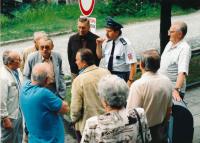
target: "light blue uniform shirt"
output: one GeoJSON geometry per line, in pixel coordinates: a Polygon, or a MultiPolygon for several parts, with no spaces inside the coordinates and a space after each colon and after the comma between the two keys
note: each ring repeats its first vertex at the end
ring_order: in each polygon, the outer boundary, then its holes
{"type": "MultiPolygon", "coordinates": [[[[137,62],[136,55],[136,54],[129,40],[124,37],[121,34],[115,41],[115,48],[113,56],[113,71],[124,72],[126,72],[130,71],[130,64],[135,63],[137,62]]],[[[113,39],[109,41],[105,41],[102,46],[102,54],[103,58],[101,63],[100,66],[104,68],[108,68],[108,64],[112,48],[113,39]]]]}

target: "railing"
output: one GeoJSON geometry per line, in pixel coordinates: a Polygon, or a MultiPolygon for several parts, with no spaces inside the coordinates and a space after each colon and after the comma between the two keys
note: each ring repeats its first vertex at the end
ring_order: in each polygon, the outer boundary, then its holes
{"type": "MultiPolygon", "coordinates": [[[[186,89],[189,89],[197,86],[200,86],[200,81],[194,81],[195,82],[187,83],[187,85],[186,85],[186,89]]],[[[191,62],[193,58],[197,57],[197,56],[200,56],[200,48],[195,48],[195,49],[192,49],[192,57],[191,57],[191,62]]],[[[200,65],[200,60],[199,61],[197,61],[197,65],[195,65],[196,66],[200,65]]],[[[198,72],[200,72],[199,70],[198,72]]],[[[200,59],[200,58],[199,58],[200,59]]],[[[200,68],[199,68],[200,69],[200,68]]],[[[189,74],[190,75],[190,74],[189,74]]]]}

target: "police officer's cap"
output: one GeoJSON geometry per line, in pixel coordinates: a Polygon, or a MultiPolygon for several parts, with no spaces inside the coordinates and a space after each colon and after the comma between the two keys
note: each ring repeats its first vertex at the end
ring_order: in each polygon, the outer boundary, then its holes
{"type": "Polygon", "coordinates": [[[106,26],[104,27],[109,28],[117,30],[121,30],[119,29],[123,28],[123,26],[117,22],[115,21],[110,17],[109,16],[106,20],[106,26]]]}

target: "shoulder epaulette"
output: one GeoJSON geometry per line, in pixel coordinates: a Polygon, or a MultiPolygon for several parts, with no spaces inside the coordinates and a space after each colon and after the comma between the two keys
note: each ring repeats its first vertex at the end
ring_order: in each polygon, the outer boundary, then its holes
{"type": "Polygon", "coordinates": [[[124,38],[121,38],[119,39],[123,45],[127,45],[127,43],[124,38]]]}

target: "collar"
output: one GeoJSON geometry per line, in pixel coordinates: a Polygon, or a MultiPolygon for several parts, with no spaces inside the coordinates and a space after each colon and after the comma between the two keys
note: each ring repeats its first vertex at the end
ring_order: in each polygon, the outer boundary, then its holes
{"type": "Polygon", "coordinates": [[[150,76],[157,75],[157,71],[156,73],[154,73],[150,71],[146,71],[143,75],[142,73],[142,77],[146,77],[150,76]]]}
{"type": "Polygon", "coordinates": [[[82,36],[79,35],[79,33],[77,33],[79,39],[89,39],[91,36],[91,32],[89,31],[86,35],[82,36]]]}
{"type": "Polygon", "coordinates": [[[116,45],[119,41],[120,43],[120,38],[122,38],[122,34],[120,35],[114,40],[108,40],[107,42],[113,41],[112,42],[114,41],[116,45]]]}
{"type": "Polygon", "coordinates": [[[52,61],[52,55],[50,55],[49,59],[45,59],[43,58],[45,57],[41,56],[42,60],[42,62],[48,61],[52,61]]]}
{"type": "Polygon", "coordinates": [[[80,70],[79,73],[80,74],[89,66],[86,66],[80,70]]]}
{"type": "Polygon", "coordinates": [[[90,71],[94,70],[98,68],[96,65],[92,65],[87,67],[81,72],[81,74],[86,73],[90,71]]]}
{"type": "Polygon", "coordinates": [[[170,40],[170,49],[173,49],[178,47],[183,41],[183,39],[181,40],[173,46],[172,46],[173,44],[170,40]]]}

